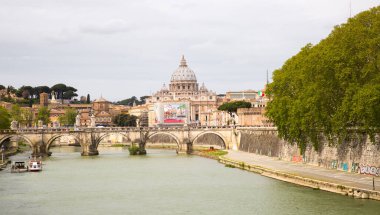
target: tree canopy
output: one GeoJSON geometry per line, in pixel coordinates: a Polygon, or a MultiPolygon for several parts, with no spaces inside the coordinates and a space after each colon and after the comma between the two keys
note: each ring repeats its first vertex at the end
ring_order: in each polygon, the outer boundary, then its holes
{"type": "Polygon", "coordinates": [[[145,104],[146,97],[147,98],[150,96],[144,96],[140,97],[140,101],[136,96],[132,96],[131,98],[125,99],[117,102],[117,104],[122,105],[131,106],[135,105],[133,104],[140,105],[145,104]]]}
{"type": "Polygon", "coordinates": [[[2,100],[9,102],[21,104],[21,105],[26,106],[24,105],[32,106],[33,103],[37,103],[40,101],[38,101],[40,94],[44,92],[50,94],[53,90],[55,93],[56,99],[63,99],[74,100],[72,99],[78,96],[76,88],[62,84],[57,84],[51,87],[51,88],[47,86],[36,86],[38,87],[26,86],[24,85],[17,89],[16,88],[12,86],[8,86],[6,87],[2,85],[0,85],[0,90],[6,89],[7,91],[7,97],[2,98],[2,100]],[[13,99],[11,98],[11,94],[15,94],[15,96],[23,99],[13,99]]]}
{"type": "Polygon", "coordinates": [[[268,87],[267,92],[271,99],[267,107],[267,116],[276,124],[280,136],[289,142],[297,142],[301,148],[305,148],[306,143],[311,142],[318,149],[322,135],[331,141],[344,139],[349,130],[353,128],[368,134],[372,139],[380,127],[380,7],[376,7],[359,14],[344,24],[335,27],[329,36],[316,45],[307,44],[300,52],[285,62],[284,66],[273,72],[273,81],[268,87]]]}
{"type": "Polygon", "coordinates": [[[38,120],[41,120],[45,126],[51,122],[50,119],[50,109],[46,107],[40,107],[38,111],[37,117],[36,120],[38,123],[38,120]]]}
{"type": "Polygon", "coordinates": [[[0,129],[10,129],[10,122],[11,124],[10,117],[11,117],[7,110],[7,109],[3,108],[5,107],[0,106],[0,129]]]}
{"type": "Polygon", "coordinates": [[[59,122],[62,124],[60,125],[73,126],[75,123],[77,112],[74,108],[66,108],[65,110],[65,114],[59,117],[59,122]]]}
{"type": "Polygon", "coordinates": [[[137,117],[133,115],[125,114],[119,114],[113,118],[113,123],[117,125],[118,126],[123,126],[136,127],[136,123],[137,117]]]}
{"type": "Polygon", "coordinates": [[[220,107],[219,105],[218,110],[225,111],[226,111],[231,114],[232,113],[236,113],[238,108],[250,108],[252,106],[250,102],[242,101],[231,101],[233,102],[229,102],[223,103],[220,107]]]}

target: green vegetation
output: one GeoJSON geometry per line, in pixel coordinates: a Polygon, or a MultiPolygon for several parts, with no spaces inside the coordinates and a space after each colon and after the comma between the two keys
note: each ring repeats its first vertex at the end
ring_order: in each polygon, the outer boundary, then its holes
{"type": "Polygon", "coordinates": [[[133,143],[132,145],[128,147],[128,148],[130,155],[138,155],[139,153],[139,146],[134,145],[133,143]]]}
{"type": "Polygon", "coordinates": [[[226,151],[214,149],[206,149],[208,150],[204,150],[200,151],[201,155],[207,157],[214,159],[216,159],[216,160],[221,156],[228,154],[228,152],[226,151]]]}
{"type": "Polygon", "coordinates": [[[238,108],[249,108],[251,107],[251,103],[250,102],[242,101],[232,101],[234,102],[229,102],[223,103],[220,107],[219,105],[218,110],[225,111],[226,111],[231,114],[234,113],[236,113],[238,108]]]}
{"type": "Polygon", "coordinates": [[[89,104],[91,103],[90,94],[87,94],[86,103],[89,104]]]}
{"type": "Polygon", "coordinates": [[[231,168],[235,168],[235,166],[231,164],[225,164],[225,167],[231,168]]]}
{"type": "Polygon", "coordinates": [[[267,115],[277,126],[280,137],[292,143],[298,143],[303,153],[308,142],[312,143],[315,149],[319,148],[321,140],[325,137],[332,143],[339,143],[347,137],[350,129],[369,134],[374,142],[374,134],[379,131],[380,125],[380,6],[358,15],[348,20],[348,23],[336,26],[329,36],[316,45],[307,44],[299,53],[291,58],[279,69],[273,72],[273,83],[269,84],[267,93],[272,100],[267,107],[267,115]]]}
{"type": "MultiPolygon", "coordinates": [[[[54,90],[56,99],[66,99],[71,100],[79,95],[76,94],[77,90],[73,87],[69,86],[61,83],[53,86],[51,88],[47,86],[39,86],[35,87],[29,86],[22,86],[17,89],[15,87],[11,86],[6,87],[0,84],[0,91],[4,91],[0,95],[0,99],[7,102],[20,104],[22,106],[30,106],[30,107],[34,104],[39,103],[39,97],[40,93],[46,93],[51,94],[54,90]]],[[[76,102],[79,103],[75,98],[72,102],[76,102]]],[[[87,100],[89,100],[89,95],[87,95],[87,100]]],[[[85,103],[89,101],[83,101],[85,103]]]]}
{"type": "Polygon", "coordinates": [[[124,147],[126,145],[120,144],[112,144],[111,147],[124,147]]]}
{"type": "Polygon", "coordinates": [[[10,124],[11,120],[10,119],[11,117],[7,110],[7,109],[4,108],[0,106],[0,129],[10,129],[10,124]]]}
{"type": "Polygon", "coordinates": [[[36,117],[36,122],[38,122],[38,120],[42,120],[43,124],[46,125],[50,123],[50,109],[49,109],[46,107],[40,107],[38,111],[37,118],[36,117]]]}
{"type": "Polygon", "coordinates": [[[125,99],[121,101],[119,101],[115,104],[130,106],[133,106],[134,104],[139,105],[145,104],[145,99],[149,97],[150,96],[144,96],[140,97],[140,101],[136,96],[132,96],[131,98],[125,99]]]}
{"type": "Polygon", "coordinates": [[[59,122],[62,124],[60,125],[73,126],[75,123],[77,112],[74,108],[66,108],[65,110],[65,114],[59,117],[59,122]]]}
{"type": "Polygon", "coordinates": [[[136,121],[137,117],[133,115],[125,114],[119,114],[113,118],[113,123],[118,126],[121,126],[136,127],[136,121]]]}
{"type": "Polygon", "coordinates": [[[21,109],[19,105],[15,104],[16,105],[12,105],[11,112],[10,111],[11,119],[16,121],[21,123],[22,119],[21,109]]]}

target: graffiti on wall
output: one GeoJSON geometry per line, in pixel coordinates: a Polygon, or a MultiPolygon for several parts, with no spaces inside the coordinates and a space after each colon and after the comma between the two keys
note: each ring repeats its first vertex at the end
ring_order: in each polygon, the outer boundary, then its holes
{"type": "Polygon", "coordinates": [[[345,163],[341,162],[340,164],[340,168],[344,171],[348,171],[348,163],[345,163]]]}
{"type": "Polygon", "coordinates": [[[360,169],[359,163],[354,163],[353,161],[351,168],[351,172],[354,173],[359,173],[360,169]]]}
{"type": "Polygon", "coordinates": [[[303,158],[302,160],[302,156],[298,155],[294,155],[292,158],[292,162],[302,162],[303,158]]]}
{"type": "Polygon", "coordinates": [[[379,167],[367,166],[361,165],[360,168],[360,174],[367,174],[375,176],[380,176],[380,169],[379,167]]]}

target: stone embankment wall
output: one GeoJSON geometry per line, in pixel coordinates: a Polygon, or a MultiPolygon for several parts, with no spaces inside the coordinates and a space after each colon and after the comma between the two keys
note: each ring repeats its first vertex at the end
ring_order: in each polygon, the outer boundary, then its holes
{"type": "Polygon", "coordinates": [[[277,157],[283,160],[297,162],[301,162],[313,165],[320,166],[331,169],[338,169],[343,171],[380,176],[380,145],[378,142],[374,144],[365,136],[355,136],[350,140],[334,146],[329,145],[327,140],[317,152],[312,146],[308,146],[303,156],[301,155],[299,149],[296,144],[293,145],[277,137],[277,131],[241,131],[241,137],[239,150],[273,157],[277,157]]]}

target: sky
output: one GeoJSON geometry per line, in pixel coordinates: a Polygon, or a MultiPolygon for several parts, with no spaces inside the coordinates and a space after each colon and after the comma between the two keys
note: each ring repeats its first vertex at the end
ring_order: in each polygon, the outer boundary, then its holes
{"type": "Polygon", "coordinates": [[[380,0],[215,0],[0,0],[0,84],[13,86],[17,88],[26,85],[37,86],[44,85],[51,86],[60,82],[77,88],[79,96],[90,94],[92,99],[102,96],[111,101],[117,101],[133,96],[150,95],[160,89],[163,83],[169,84],[171,75],[178,67],[181,55],[185,55],[188,65],[195,73],[199,83],[205,83],[207,88],[221,94],[226,92],[251,89],[256,90],[262,89],[266,82],[266,70],[270,76],[274,70],[279,68],[292,56],[308,43],[316,44],[330,33],[335,26],[346,22],[349,17],[380,4],[380,0]]]}

